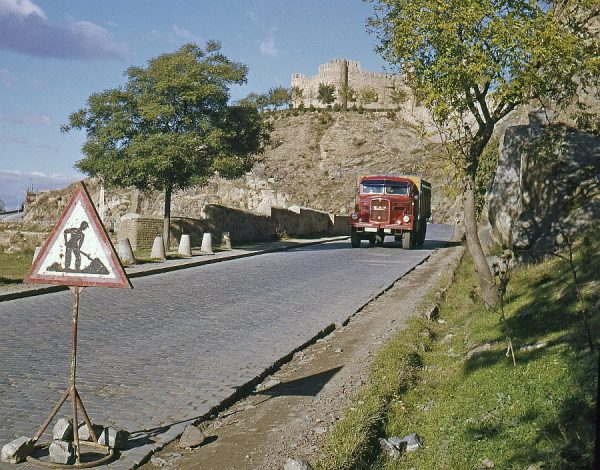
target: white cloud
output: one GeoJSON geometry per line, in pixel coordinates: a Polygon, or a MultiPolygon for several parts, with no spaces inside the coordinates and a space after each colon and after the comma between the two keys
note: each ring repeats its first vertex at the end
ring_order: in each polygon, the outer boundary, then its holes
{"type": "Polygon", "coordinates": [[[271,36],[266,39],[260,42],[259,47],[262,54],[269,57],[275,57],[279,55],[278,49],[275,43],[275,40],[273,36],[271,36]]]}
{"type": "Polygon", "coordinates": [[[56,25],[51,23],[42,9],[30,0],[0,0],[0,48],[32,56],[90,60],[107,57],[123,58],[126,54],[125,46],[116,42],[105,28],[90,22],[69,19],[66,25],[56,25]]]}
{"type": "Polygon", "coordinates": [[[48,19],[41,8],[29,0],[0,0],[0,14],[4,14],[13,15],[22,18],[29,16],[37,16],[45,20],[48,19]]]}

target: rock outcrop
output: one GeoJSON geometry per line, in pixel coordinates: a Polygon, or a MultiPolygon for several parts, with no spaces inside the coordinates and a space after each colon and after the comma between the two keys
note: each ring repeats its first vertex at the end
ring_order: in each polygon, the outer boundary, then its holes
{"type": "Polygon", "coordinates": [[[489,222],[482,229],[482,238],[491,243],[495,242],[517,250],[543,251],[552,247],[557,234],[562,233],[570,236],[584,228],[598,223],[600,213],[600,137],[558,124],[550,124],[542,119],[539,114],[531,113],[528,125],[513,126],[508,128],[501,143],[499,165],[487,192],[484,218],[489,222]]]}

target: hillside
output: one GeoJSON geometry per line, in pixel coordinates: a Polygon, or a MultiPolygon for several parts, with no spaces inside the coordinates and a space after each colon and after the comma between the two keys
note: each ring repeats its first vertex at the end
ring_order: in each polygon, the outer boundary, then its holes
{"type": "MultiPolygon", "coordinates": [[[[456,207],[446,202],[441,190],[444,183],[443,178],[433,173],[433,169],[442,167],[432,159],[437,144],[421,139],[415,125],[397,117],[394,113],[320,112],[296,115],[277,115],[269,118],[273,125],[270,144],[261,161],[244,177],[229,181],[214,177],[206,187],[195,187],[173,194],[172,211],[173,216],[201,217],[205,204],[217,204],[257,212],[264,212],[271,206],[286,208],[295,205],[304,206],[332,213],[347,213],[352,210],[355,176],[362,173],[420,173],[432,181],[434,188],[434,220],[438,222],[454,219],[456,207]]],[[[115,226],[125,212],[162,215],[164,196],[156,192],[140,193],[131,189],[110,189],[106,190],[107,226],[115,226]]],[[[26,210],[25,221],[51,223],[57,218],[69,191],[64,190],[41,194],[26,210]]],[[[99,188],[95,181],[88,184],[93,199],[98,200],[99,188]]]]}

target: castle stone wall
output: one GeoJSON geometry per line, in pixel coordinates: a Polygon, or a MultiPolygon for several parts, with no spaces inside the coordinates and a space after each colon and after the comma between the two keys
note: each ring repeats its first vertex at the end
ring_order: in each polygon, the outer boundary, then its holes
{"type": "Polygon", "coordinates": [[[392,75],[362,70],[359,62],[343,59],[335,59],[320,65],[318,75],[308,76],[296,73],[291,76],[291,87],[296,87],[303,91],[303,99],[293,101],[293,106],[298,108],[301,104],[305,107],[323,108],[327,107],[318,98],[319,84],[334,85],[336,89],[336,100],[334,104],[343,104],[339,92],[345,84],[346,76],[348,84],[356,93],[356,100],[347,102],[348,107],[361,106],[366,109],[376,109],[380,110],[395,109],[399,106],[391,100],[391,88],[404,89],[411,97],[410,89],[406,86],[404,78],[400,75],[392,75]],[[366,88],[371,88],[378,94],[378,101],[371,103],[362,103],[360,99],[360,91],[366,88]]]}

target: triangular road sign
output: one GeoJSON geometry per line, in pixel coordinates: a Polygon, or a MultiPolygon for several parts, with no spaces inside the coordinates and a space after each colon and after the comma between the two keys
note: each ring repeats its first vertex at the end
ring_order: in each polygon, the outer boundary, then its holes
{"type": "Polygon", "coordinates": [[[25,281],[35,283],[51,283],[72,286],[113,287],[123,288],[132,286],[82,181],[77,186],[59,220],[34,261],[25,281]]]}

